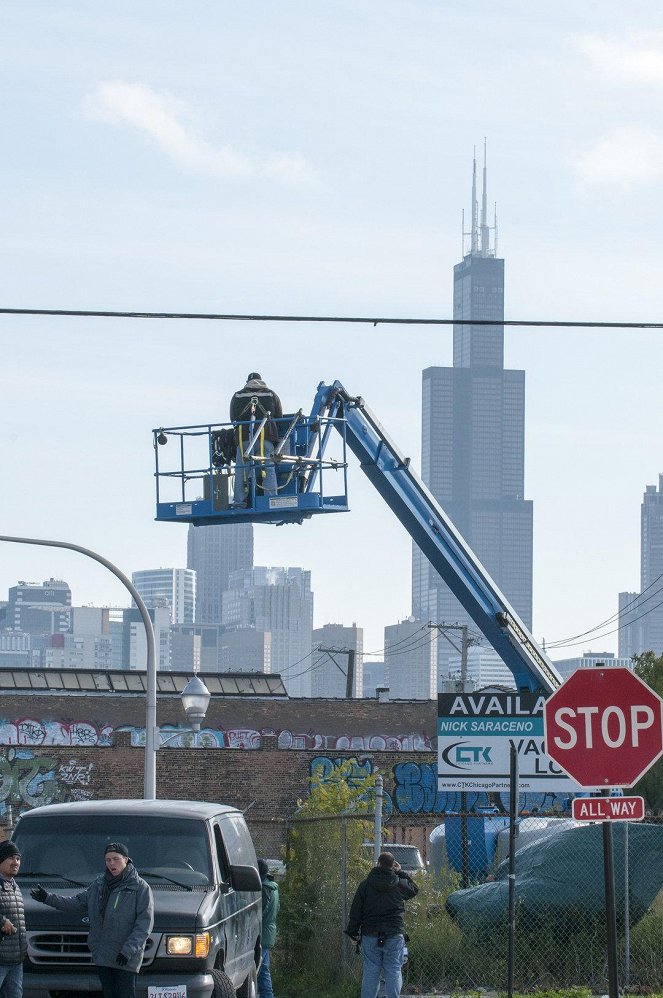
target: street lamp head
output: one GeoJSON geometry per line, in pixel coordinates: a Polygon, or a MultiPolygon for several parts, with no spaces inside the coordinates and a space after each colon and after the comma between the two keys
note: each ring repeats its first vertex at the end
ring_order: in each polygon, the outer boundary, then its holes
{"type": "Polygon", "coordinates": [[[181,694],[181,699],[184,711],[194,731],[200,730],[200,726],[205,717],[211,696],[209,691],[202,680],[197,676],[193,676],[186,685],[181,694]]]}

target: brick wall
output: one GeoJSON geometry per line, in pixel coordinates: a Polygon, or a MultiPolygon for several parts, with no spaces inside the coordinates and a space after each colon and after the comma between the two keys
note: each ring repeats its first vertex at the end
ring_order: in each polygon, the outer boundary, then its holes
{"type": "MultiPolygon", "coordinates": [[[[261,732],[260,749],[162,747],[157,754],[157,792],[160,797],[221,801],[246,810],[253,823],[289,818],[296,809],[298,799],[307,796],[313,762],[320,759],[327,774],[343,760],[355,759],[353,779],[359,784],[376,769],[383,775],[394,813],[407,827],[431,823],[431,768],[435,763],[436,708],[433,702],[393,702],[380,705],[377,701],[218,699],[212,700],[204,726],[214,729],[251,729],[261,732]],[[375,751],[365,748],[373,738],[380,747],[387,737],[408,736],[415,733],[432,746],[424,751],[375,751]],[[297,744],[311,744],[309,748],[277,747],[283,731],[298,734],[297,744]],[[340,736],[347,748],[336,748],[340,736]]],[[[22,809],[61,800],[143,796],[144,749],[131,746],[131,731],[118,728],[143,728],[145,719],[144,695],[4,695],[0,709],[0,721],[5,731],[4,744],[0,744],[0,822],[9,823],[22,809]],[[110,747],[81,744],[5,744],[19,721],[26,719],[42,723],[57,722],[65,733],[71,724],[91,724],[97,731],[112,730],[110,747]]],[[[185,725],[178,696],[158,697],[158,724],[185,725]]],[[[35,726],[25,728],[35,734],[35,726]]]]}

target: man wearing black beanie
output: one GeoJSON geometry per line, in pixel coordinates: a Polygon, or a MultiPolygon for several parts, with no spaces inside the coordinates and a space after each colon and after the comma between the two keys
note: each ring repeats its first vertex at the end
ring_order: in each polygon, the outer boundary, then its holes
{"type": "Polygon", "coordinates": [[[23,961],[27,952],[23,899],[20,889],[14,879],[20,867],[20,851],[11,841],[2,841],[0,845],[0,991],[4,998],[22,998],[23,988],[23,961]]]}
{"type": "Polygon", "coordinates": [[[106,872],[94,880],[87,889],[71,897],[49,893],[40,885],[31,891],[31,896],[37,901],[63,911],[87,912],[89,923],[88,945],[100,978],[104,998],[135,998],[136,977],[143,960],[145,944],[153,926],[153,898],[151,888],[137,873],[125,844],[113,840],[106,845],[104,853],[106,872]]]}

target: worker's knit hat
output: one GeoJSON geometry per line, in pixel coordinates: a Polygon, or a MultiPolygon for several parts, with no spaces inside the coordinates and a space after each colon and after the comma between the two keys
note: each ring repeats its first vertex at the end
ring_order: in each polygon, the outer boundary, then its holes
{"type": "Polygon", "coordinates": [[[14,843],[8,840],[7,840],[0,843],[0,863],[4,862],[8,857],[17,856],[20,858],[20,851],[14,843]]]}

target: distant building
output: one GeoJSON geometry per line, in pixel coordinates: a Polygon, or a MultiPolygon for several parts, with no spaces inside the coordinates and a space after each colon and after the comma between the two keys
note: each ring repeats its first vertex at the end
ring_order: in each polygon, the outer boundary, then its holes
{"type": "Polygon", "coordinates": [[[619,593],[619,654],[627,656],[651,651],[657,655],[663,654],[663,474],[659,474],[659,484],[646,486],[641,507],[641,593],[619,593]]]}
{"type": "Polygon", "coordinates": [[[196,574],[192,569],[174,568],[158,568],[160,569],[143,570],[132,573],[132,582],[148,609],[166,606],[170,609],[170,624],[189,624],[194,623],[196,595],[196,574]]]}
{"type": "MultiPolygon", "coordinates": [[[[478,209],[475,160],[472,193],[472,215],[469,250],[454,268],[454,319],[491,321],[485,325],[466,324],[453,326],[453,367],[429,367],[422,372],[422,479],[528,627],[532,624],[533,505],[524,495],[525,371],[504,369],[504,260],[497,257],[495,244],[491,245],[488,217],[485,153],[481,214],[478,209]]],[[[473,626],[473,622],[415,544],[413,548],[412,611],[416,618],[437,623],[461,622],[473,626]]],[[[448,671],[452,650],[448,642],[438,642],[439,665],[442,676],[448,671]]]]}
{"type": "Polygon", "coordinates": [[[71,626],[71,591],[66,581],[51,579],[40,584],[21,582],[8,590],[8,599],[4,612],[4,619],[0,621],[0,628],[19,631],[35,636],[68,632],[71,626]]]}
{"type": "Polygon", "coordinates": [[[253,567],[254,549],[253,524],[220,524],[222,525],[189,526],[187,538],[187,567],[196,572],[196,623],[220,624],[222,620],[222,599],[224,590],[228,588],[230,575],[237,571],[250,571],[253,567]]]}
{"type": "Polygon", "coordinates": [[[640,594],[636,592],[623,592],[618,594],[618,618],[619,622],[618,641],[618,653],[621,658],[630,658],[634,655],[640,654],[645,647],[646,617],[644,613],[645,607],[640,608],[640,594]]]}
{"type": "MultiPolygon", "coordinates": [[[[489,686],[511,689],[515,689],[515,680],[512,672],[504,663],[496,651],[486,643],[482,645],[473,645],[468,648],[467,655],[467,678],[470,685],[477,689],[489,686]]],[[[448,662],[448,679],[457,682],[461,681],[461,657],[459,653],[452,650],[448,662]]],[[[439,688],[441,692],[447,689],[444,685],[445,677],[441,675],[439,688]]]]}
{"type": "MultiPolygon", "coordinates": [[[[145,670],[147,659],[147,638],[145,626],[138,609],[134,607],[123,611],[122,652],[123,670],[145,670]]],[[[158,670],[170,670],[171,665],[170,648],[170,607],[157,607],[153,609],[148,609],[148,613],[153,625],[155,634],[155,657],[158,670]]]]}
{"type": "Polygon", "coordinates": [[[634,664],[629,657],[615,657],[614,652],[599,652],[585,651],[583,655],[561,660],[557,660],[553,663],[561,676],[565,679],[578,669],[583,668],[596,668],[601,666],[618,667],[633,669],[634,664]]]}
{"type": "Polygon", "coordinates": [[[222,659],[222,635],[223,629],[220,624],[175,624],[170,626],[170,646],[171,668],[176,671],[200,671],[213,673],[220,671],[222,659]]]}
{"type": "Polygon", "coordinates": [[[363,665],[363,698],[375,698],[376,694],[377,687],[385,687],[385,665],[384,661],[365,659],[363,665]]]}
{"type": "Polygon", "coordinates": [[[229,578],[229,587],[223,594],[222,607],[225,632],[246,628],[271,634],[271,671],[281,675],[290,696],[311,696],[313,596],[310,571],[295,567],[257,567],[252,570],[233,572],[229,578]]]}
{"type": "Polygon", "coordinates": [[[221,672],[259,672],[268,673],[272,672],[271,655],[271,647],[272,637],[271,632],[251,627],[243,627],[224,631],[221,640],[221,672]]]}
{"type": "Polygon", "coordinates": [[[384,685],[389,688],[390,699],[434,699],[437,695],[437,651],[438,635],[436,629],[428,629],[423,621],[411,619],[392,625],[386,626],[384,630],[384,685]]]}
{"type": "Polygon", "coordinates": [[[345,698],[347,685],[348,652],[352,652],[353,668],[352,697],[363,697],[363,629],[354,624],[350,627],[339,624],[328,623],[319,628],[314,629],[312,635],[313,648],[311,680],[311,697],[345,698]]]}

